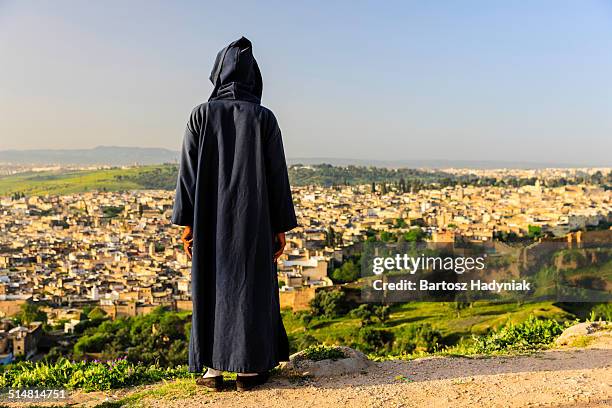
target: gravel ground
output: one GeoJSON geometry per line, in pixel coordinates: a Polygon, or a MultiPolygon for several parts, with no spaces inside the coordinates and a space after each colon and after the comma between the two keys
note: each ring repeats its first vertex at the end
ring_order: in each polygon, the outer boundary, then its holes
{"type": "MultiPolygon", "coordinates": [[[[558,349],[525,356],[478,358],[434,357],[408,361],[396,360],[376,363],[365,372],[337,377],[293,380],[278,377],[256,390],[249,392],[226,391],[214,393],[197,388],[195,394],[185,398],[173,396],[174,399],[147,397],[138,401],[136,406],[164,408],[220,407],[229,408],[268,407],[272,408],[311,407],[315,408],[338,407],[568,407],[612,407],[612,337],[605,336],[586,349],[558,349]]],[[[156,389],[156,384],[113,392],[75,393],[68,406],[96,407],[106,399],[110,402],[139,391],[156,389]]]]}
{"type": "Polygon", "coordinates": [[[366,373],[349,376],[311,380],[296,383],[278,377],[258,390],[244,393],[229,391],[214,393],[203,392],[189,399],[169,401],[143,401],[152,407],[221,407],[225,408],[266,407],[317,407],[536,407],[540,406],[567,407],[612,407],[612,346],[605,344],[585,349],[547,351],[529,356],[484,358],[480,359],[456,358],[427,358],[411,361],[390,361],[378,363],[366,373]]]}

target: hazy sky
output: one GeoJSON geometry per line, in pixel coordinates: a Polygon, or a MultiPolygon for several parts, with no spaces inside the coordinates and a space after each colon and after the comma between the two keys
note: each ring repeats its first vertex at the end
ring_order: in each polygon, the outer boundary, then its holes
{"type": "Polygon", "coordinates": [[[206,2],[98,1],[0,1],[0,148],[85,148],[100,145],[116,145],[179,148],[184,126],[192,107],[207,100],[212,87],[207,79],[217,51],[242,35],[252,39],[264,80],[263,104],[273,110],[280,121],[288,157],[338,157],[368,159],[430,159],[513,160],[612,165],[612,1],[372,1],[270,2],[258,1],[206,2]]]}

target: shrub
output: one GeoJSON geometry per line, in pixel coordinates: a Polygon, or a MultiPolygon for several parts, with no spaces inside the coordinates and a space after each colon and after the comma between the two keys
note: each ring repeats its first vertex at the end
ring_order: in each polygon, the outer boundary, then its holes
{"type": "Polygon", "coordinates": [[[308,348],[311,346],[317,345],[319,343],[317,339],[313,336],[309,334],[305,334],[305,335],[298,337],[298,338],[295,342],[298,351],[299,350],[303,350],[308,348]]]}
{"type": "Polygon", "coordinates": [[[337,283],[344,283],[356,281],[360,276],[360,267],[356,263],[351,260],[344,262],[340,268],[337,268],[332,272],[331,277],[332,280],[337,283]]]}
{"type": "Polygon", "coordinates": [[[361,326],[366,326],[373,323],[372,319],[375,317],[380,323],[384,323],[388,319],[390,312],[389,306],[383,305],[376,305],[365,303],[350,311],[349,316],[355,318],[361,319],[361,326]]]}
{"type": "Polygon", "coordinates": [[[439,331],[434,329],[428,324],[424,324],[422,325],[409,325],[405,327],[400,331],[396,333],[395,340],[393,344],[393,352],[400,354],[411,354],[415,352],[424,352],[431,353],[439,350],[441,345],[442,335],[439,331]]]}
{"type": "Polygon", "coordinates": [[[541,226],[529,225],[528,228],[528,237],[532,239],[536,239],[542,236],[542,230],[541,226]]]}
{"type": "Polygon", "coordinates": [[[579,266],[583,265],[586,263],[586,259],[582,253],[577,250],[565,250],[567,251],[562,251],[562,260],[565,264],[574,262],[579,266]]]}
{"type": "Polygon", "coordinates": [[[306,329],[309,326],[313,319],[313,315],[310,313],[299,313],[301,314],[297,315],[298,318],[304,326],[306,329]]]}
{"type": "Polygon", "coordinates": [[[532,315],[527,320],[520,324],[509,324],[498,331],[494,332],[482,337],[475,338],[475,353],[488,353],[502,351],[524,351],[535,350],[545,348],[551,344],[562,332],[562,331],[572,323],[561,324],[554,320],[541,320],[532,315]]]}
{"type": "Polygon", "coordinates": [[[102,351],[103,347],[108,343],[111,337],[104,333],[95,333],[94,335],[81,337],[74,346],[74,350],[76,354],[81,355],[88,352],[98,352],[102,351]]]}
{"type": "Polygon", "coordinates": [[[303,357],[308,360],[317,361],[328,359],[332,359],[334,360],[346,358],[344,351],[338,347],[320,344],[310,346],[304,350],[303,357]]]}
{"type": "Polygon", "coordinates": [[[103,360],[111,360],[127,355],[128,360],[134,363],[141,362],[146,365],[174,366],[186,364],[188,359],[188,341],[191,324],[191,320],[188,314],[173,312],[161,308],[157,308],[149,314],[112,320],[88,320],[81,322],[78,326],[86,322],[90,325],[97,322],[96,326],[88,327],[73,347],[73,358],[82,359],[93,353],[103,360]]]}
{"type": "Polygon", "coordinates": [[[377,319],[382,323],[386,322],[388,319],[390,314],[390,310],[389,306],[385,305],[378,305],[380,306],[375,306],[374,311],[374,313],[377,319]]]}
{"type": "Polygon", "coordinates": [[[47,321],[47,316],[45,312],[41,308],[40,304],[27,302],[20,305],[20,311],[17,315],[17,319],[23,324],[28,324],[35,321],[40,321],[44,323],[47,321]]]}
{"type": "Polygon", "coordinates": [[[0,388],[52,387],[74,389],[82,389],[86,391],[106,390],[155,382],[164,379],[169,379],[193,377],[185,365],[172,368],[165,368],[154,365],[150,366],[130,363],[125,359],[121,359],[104,362],[88,361],[71,362],[64,357],[53,363],[39,362],[35,363],[27,361],[8,365],[0,370],[0,388]]]}
{"type": "Polygon", "coordinates": [[[326,291],[322,290],[316,292],[315,297],[311,300],[310,305],[311,311],[314,316],[320,316],[328,318],[334,318],[346,314],[349,309],[349,304],[344,293],[340,290],[326,291]]]}
{"type": "Polygon", "coordinates": [[[422,242],[424,239],[426,235],[424,231],[420,228],[412,228],[412,229],[404,234],[403,239],[408,242],[422,242]]]}
{"type": "Polygon", "coordinates": [[[373,307],[371,304],[364,303],[349,312],[349,316],[353,318],[357,318],[361,319],[361,325],[364,326],[371,324],[373,315],[374,314],[373,307]]]}
{"type": "Polygon", "coordinates": [[[612,321],[612,303],[604,303],[606,304],[601,304],[594,306],[591,312],[590,320],[594,321],[597,320],[612,321]]]}
{"type": "Polygon", "coordinates": [[[389,351],[394,338],[393,333],[387,330],[377,329],[368,326],[360,328],[358,335],[360,343],[358,347],[363,349],[364,352],[383,353],[389,351]]]}

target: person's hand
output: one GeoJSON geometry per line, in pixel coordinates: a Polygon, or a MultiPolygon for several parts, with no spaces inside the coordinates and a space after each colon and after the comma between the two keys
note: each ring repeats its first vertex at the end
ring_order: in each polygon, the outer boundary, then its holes
{"type": "Polygon", "coordinates": [[[181,239],[182,243],[183,241],[184,249],[189,259],[193,258],[192,257],[193,234],[193,232],[191,226],[186,226],[181,237],[181,239]]]}
{"type": "Polygon", "coordinates": [[[276,241],[277,249],[275,253],[274,254],[274,262],[277,262],[278,258],[283,254],[286,243],[285,234],[286,233],[282,232],[276,234],[276,241]]]}

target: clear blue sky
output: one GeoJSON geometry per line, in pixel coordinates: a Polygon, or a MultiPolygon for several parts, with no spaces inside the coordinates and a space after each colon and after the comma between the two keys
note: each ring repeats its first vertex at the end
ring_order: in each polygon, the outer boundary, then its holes
{"type": "Polygon", "coordinates": [[[263,104],[274,110],[280,122],[288,157],[334,157],[384,159],[422,159],[513,160],[611,165],[612,139],[612,1],[397,1],[245,2],[57,1],[24,2],[0,0],[0,148],[85,148],[103,144],[178,148],[190,108],[206,100],[211,90],[208,76],[217,51],[243,34],[252,40],[264,79],[263,104]]]}

